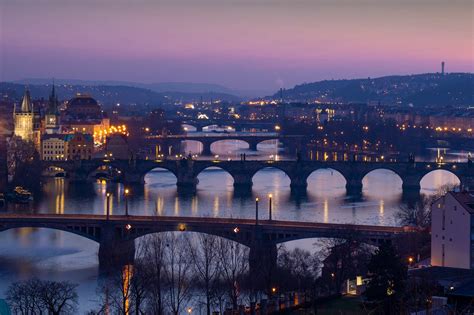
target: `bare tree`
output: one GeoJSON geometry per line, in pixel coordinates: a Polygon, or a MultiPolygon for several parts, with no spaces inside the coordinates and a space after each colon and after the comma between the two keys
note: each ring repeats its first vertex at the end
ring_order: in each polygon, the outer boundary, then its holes
{"type": "Polygon", "coordinates": [[[203,288],[206,300],[206,314],[211,315],[211,309],[215,296],[216,284],[219,279],[221,269],[221,265],[219,257],[218,244],[218,239],[216,236],[205,234],[198,234],[189,244],[190,246],[189,251],[191,255],[194,268],[200,287],[203,288]]]}
{"type": "Polygon", "coordinates": [[[190,282],[192,262],[188,250],[186,235],[182,234],[168,233],[166,239],[165,261],[164,278],[167,289],[167,302],[172,314],[178,315],[182,312],[184,304],[189,300],[191,284],[190,282]]]}
{"type": "Polygon", "coordinates": [[[221,238],[218,243],[219,255],[222,266],[222,277],[225,284],[228,295],[234,310],[238,308],[239,297],[241,292],[241,287],[244,277],[248,270],[248,263],[249,249],[241,244],[221,238]]]}
{"type": "Polygon", "coordinates": [[[308,251],[298,248],[296,248],[290,251],[283,247],[279,251],[278,262],[280,286],[283,289],[302,292],[309,290],[313,285],[319,273],[320,265],[320,259],[316,254],[312,254],[308,251]]]}
{"type": "Polygon", "coordinates": [[[74,314],[78,303],[78,296],[76,292],[77,285],[69,282],[44,281],[36,279],[32,279],[26,281],[13,283],[9,288],[7,292],[7,300],[10,306],[15,313],[24,314],[40,314],[47,312],[52,315],[67,314],[74,314]]]}
{"type": "Polygon", "coordinates": [[[165,252],[166,248],[166,235],[157,233],[145,237],[144,239],[138,255],[146,266],[145,272],[149,280],[148,285],[149,296],[151,297],[148,301],[148,308],[151,313],[161,315],[164,313],[164,289],[162,285],[164,281],[165,252]]]}
{"type": "Polygon", "coordinates": [[[48,312],[53,315],[66,314],[72,314],[76,309],[78,302],[78,296],[76,291],[77,285],[66,281],[61,282],[49,281],[42,282],[40,296],[43,303],[48,312]]]}
{"type": "Polygon", "coordinates": [[[32,314],[40,314],[43,308],[43,304],[40,295],[41,282],[37,279],[32,279],[22,282],[16,282],[10,285],[7,291],[6,296],[6,300],[14,313],[23,315],[32,314]]]}

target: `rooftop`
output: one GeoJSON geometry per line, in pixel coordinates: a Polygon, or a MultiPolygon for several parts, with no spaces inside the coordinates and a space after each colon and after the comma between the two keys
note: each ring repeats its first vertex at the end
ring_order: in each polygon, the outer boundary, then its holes
{"type": "Polygon", "coordinates": [[[452,192],[452,191],[447,193],[451,194],[469,213],[474,214],[474,192],[472,191],[452,192]]]}

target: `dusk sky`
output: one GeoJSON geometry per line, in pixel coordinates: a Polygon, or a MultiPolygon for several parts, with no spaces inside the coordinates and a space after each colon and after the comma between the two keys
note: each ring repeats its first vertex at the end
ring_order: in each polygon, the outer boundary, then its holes
{"type": "Polygon", "coordinates": [[[440,71],[440,62],[445,59],[447,72],[472,72],[474,68],[474,9],[472,0],[300,0],[125,0],[0,0],[0,81],[27,78],[63,78],[93,80],[115,80],[145,82],[197,82],[221,84],[236,89],[275,90],[281,86],[290,87],[295,84],[335,78],[373,77],[390,74],[407,74],[440,71]]]}

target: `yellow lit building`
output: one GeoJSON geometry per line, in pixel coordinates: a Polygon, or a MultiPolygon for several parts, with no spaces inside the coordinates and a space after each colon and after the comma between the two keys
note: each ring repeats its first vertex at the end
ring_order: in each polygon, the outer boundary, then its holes
{"type": "Polygon", "coordinates": [[[25,92],[20,109],[18,112],[15,105],[14,112],[14,135],[21,138],[25,141],[34,141],[34,117],[33,106],[32,106],[30,93],[28,89],[26,89],[25,92]]]}
{"type": "Polygon", "coordinates": [[[54,134],[56,135],[45,135],[42,140],[41,145],[41,156],[42,160],[47,161],[61,161],[66,160],[66,148],[65,135],[54,134]]]}

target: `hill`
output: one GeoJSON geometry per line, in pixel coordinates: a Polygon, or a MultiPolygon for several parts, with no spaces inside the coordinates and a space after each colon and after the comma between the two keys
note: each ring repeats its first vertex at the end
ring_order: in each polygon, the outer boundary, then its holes
{"type": "MultiPolygon", "coordinates": [[[[474,105],[474,74],[468,73],[452,73],[443,75],[437,74],[425,74],[398,76],[390,76],[375,78],[340,80],[328,80],[298,85],[291,89],[284,90],[284,99],[288,101],[294,101],[349,102],[359,102],[363,103],[378,102],[384,105],[440,106],[465,106],[474,105]]],[[[276,99],[280,97],[280,93],[278,92],[271,97],[276,99]]]]}

